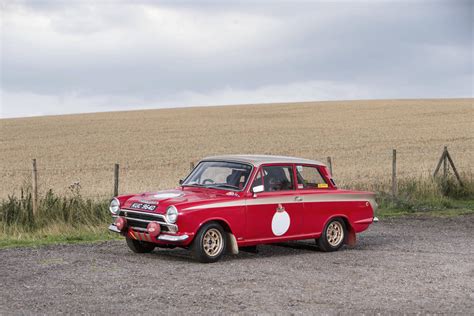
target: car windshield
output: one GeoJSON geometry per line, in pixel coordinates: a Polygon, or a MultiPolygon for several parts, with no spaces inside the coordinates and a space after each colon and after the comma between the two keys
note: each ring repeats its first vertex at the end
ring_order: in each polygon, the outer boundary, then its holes
{"type": "Polygon", "coordinates": [[[240,191],[244,189],[249,178],[252,168],[251,166],[246,164],[233,162],[204,161],[199,164],[186,179],[182,185],[185,186],[196,186],[229,190],[240,191]]]}

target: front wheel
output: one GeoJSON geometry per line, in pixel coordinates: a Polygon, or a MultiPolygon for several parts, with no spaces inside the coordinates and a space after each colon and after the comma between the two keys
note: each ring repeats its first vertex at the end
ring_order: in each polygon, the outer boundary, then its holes
{"type": "Polygon", "coordinates": [[[128,246],[133,252],[138,253],[149,253],[153,251],[155,247],[154,243],[144,242],[132,239],[128,237],[126,237],[126,242],[128,246]]]}
{"type": "Polygon", "coordinates": [[[218,261],[222,256],[226,247],[226,242],[225,233],[221,225],[212,222],[206,224],[200,229],[193,242],[192,251],[194,258],[200,262],[205,263],[209,263],[218,261]]]}
{"type": "Polygon", "coordinates": [[[329,221],[324,229],[323,233],[320,238],[316,240],[319,247],[323,251],[328,252],[335,251],[341,248],[344,243],[347,234],[346,225],[342,219],[337,218],[329,221]]]}

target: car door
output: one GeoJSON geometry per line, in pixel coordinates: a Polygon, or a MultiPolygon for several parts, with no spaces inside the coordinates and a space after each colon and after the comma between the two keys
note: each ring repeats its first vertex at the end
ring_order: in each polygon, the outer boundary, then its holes
{"type": "Polygon", "coordinates": [[[305,165],[301,164],[295,166],[296,175],[297,193],[300,198],[304,201],[303,222],[301,229],[303,234],[318,234],[323,230],[323,226],[327,219],[331,216],[334,202],[331,198],[334,192],[334,188],[330,182],[325,178],[319,169],[319,167],[314,165],[305,165]]]}
{"type": "Polygon", "coordinates": [[[268,242],[274,240],[280,240],[297,236],[300,232],[302,218],[303,204],[296,195],[296,189],[294,175],[294,165],[289,164],[281,165],[264,165],[260,167],[251,186],[251,188],[261,185],[264,187],[264,192],[254,194],[250,194],[246,201],[247,226],[245,239],[248,241],[268,242]]]}

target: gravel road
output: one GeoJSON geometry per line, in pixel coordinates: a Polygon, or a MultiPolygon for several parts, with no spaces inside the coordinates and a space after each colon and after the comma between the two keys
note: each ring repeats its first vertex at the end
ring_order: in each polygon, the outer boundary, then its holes
{"type": "Polygon", "coordinates": [[[328,314],[388,313],[473,314],[474,307],[474,215],[445,219],[423,218],[403,218],[381,221],[359,236],[357,246],[334,253],[321,253],[313,244],[306,242],[259,246],[259,254],[241,253],[236,256],[227,256],[220,262],[213,264],[194,263],[186,249],[156,250],[152,254],[137,255],[128,250],[124,241],[0,250],[0,314],[79,314],[141,314],[146,312],[171,314],[192,313],[297,313],[328,314]]]}

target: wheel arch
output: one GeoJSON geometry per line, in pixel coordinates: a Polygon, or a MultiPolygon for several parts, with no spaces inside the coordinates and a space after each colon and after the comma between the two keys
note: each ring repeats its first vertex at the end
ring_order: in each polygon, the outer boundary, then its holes
{"type": "Polygon", "coordinates": [[[196,232],[196,233],[206,224],[213,222],[220,224],[226,233],[231,233],[232,235],[232,230],[230,224],[225,219],[221,218],[207,218],[199,224],[197,229],[196,232]]]}
{"type": "Polygon", "coordinates": [[[227,236],[227,249],[226,249],[229,253],[236,254],[239,252],[238,247],[237,241],[233,233],[230,225],[227,220],[226,220],[222,218],[207,218],[207,219],[201,222],[198,227],[196,231],[195,236],[197,235],[199,231],[204,225],[212,222],[215,223],[220,224],[227,236]]]}
{"type": "Polygon", "coordinates": [[[344,243],[350,246],[354,246],[356,243],[356,232],[347,215],[341,214],[335,214],[328,218],[323,227],[325,228],[328,223],[332,220],[337,219],[341,219],[344,223],[346,227],[347,232],[347,236],[345,238],[344,243]]]}

